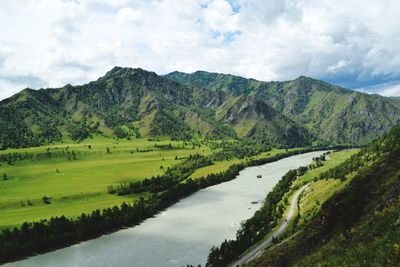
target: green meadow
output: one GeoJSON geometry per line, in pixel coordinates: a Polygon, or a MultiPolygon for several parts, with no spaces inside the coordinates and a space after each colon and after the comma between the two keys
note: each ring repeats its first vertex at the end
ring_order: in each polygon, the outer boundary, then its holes
{"type": "MultiPolygon", "coordinates": [[[[14,155],[11,163],[6,160],[0,161],[0,229],[18,226],[27,221],[37,221],[63,215],[69,218],[74,218],[84,213],[89,213],[96,209],[104,209],[127,202],[131,202],[140,197],[147,197],[149,193],[143,193],[124,196],[109,194],[107,189],[110,185],[117,186],[122,183],[138,181],[163,173],[165,169],[178,163],[191,154],[209,155],[219,150],[211,149],[206,142],[195,141],[190,142],[163,140],[150,140],[138,139],[132,140],[107,138],[100,136],[95,136],[80,143],[64,143],[45,146],[16,149],[11,149],[0,151],[0,156],[14,155]]],[[[190,177],[194,179],[213,173],[218,173],[226,170],[233,164],[243,161],[234,157],[230,160],[218,161],[211,165],[197,169],[190,177]]],[[[268,152],[262,153],[251,158],[264,158],[285,152],[285,149],[274,149],[268,152]]]]}
{"type": "Polygon", "coordinates": [[[322,161],[323,165],[310,170],[305,174],[296,179],[292,186],[296,190],[292,190],[285,196],[288,200],[287,202],[283,201],[281,202],[285,207],[285,212],[283,218],[285,218],[288,212],[292,197],[295,191],[304,184],[310,184],[305,190],[300,198],[300,212],[296,207],[296,213],[300,213],[298,224],[298,226],[304,225],[306,223],[318,212],[322,204],[336,192],[346,186],[350,179],[343,181],[339,179],[325,179],[314,181],[322,173],[337,166],[358,152],[357,148],[349,150],[345,150],[333,152],[326,156],[326,161],[322,161]]]}
{"type": "Polygon", "coordinates": [[[0,161],[0,228],[20,225],[22,222],[43,219],[63,215],[70,217],[76,217],[83,213],[118,205],[125,201],[132,201],[144,194],[138,194],[131,196],[119,196],[107,194],[107,187],[129,181],[136,181],[162,173],[163,169],[178,163],[187,156],[194,153],[211,154],[210,148],[204,145],[195,148],[191,145],[175,141],[121,140],[109,139],[100,137],[96,137],[77,144],[63,144],[21,149],[12,149],[0,151],[0,156],[16,153],[32,158],[12,161],[11,164],[0,161]],[[171,144],[170,148],[162,148],[158,146],[171,144]],[[44,197],[49,198],[46,205],[44,197]]]}
{"type": "MultiPolygon", "coordinates": [[[[137,181],[163,173],[165,169],[179,163],[188,155],[198,153],[204,155],[209,155],[214,152],[206,143],[197,143],[165,140],[146,140],[142,139],[128,140],[124,139],[119,140],[96,136],[81,143],[57,144],[32,148],[12,149],[0,151],[0,156],[19,155],[10,162],[0,161],[0,229],[17,226],[26,221],[36,221],[62,215],[71,218],[77,217],[83,213],[89,213],[94,210],[107,208],[127,202],[131,202],[140,197],[146,197],[147,193],[136,194],[128,196],[120,196],[108,194],[107,189],[110,185],[117,186],[125,182],[137,181]]],[[[197,169],[190,177],[194,179],[213,173],[219,173],[229,168],[233,164],[242,160],[234,158],[197,169]]],[[[316,173],[341,162],[355,152],[350,150],[345,152],[338,152],[331,154],[332,159],[326,162],[325,166],[313,170],[304,176],[301,181],[310,181],[316,173]]],[[[252,158],[264,158],[285,152],[285,149],[273,149],[252,158]]]]}
{"type": "MultiPolygon", "coordinates": [[[[192,179],[200,178],[209,174],[214,174],[225,171],[233,164],[238,163],[239,163],[243,160],[237,159],[233,159],[229,160],[217,162],[216,162],[212,165],[203,167],[196,170],[191,176],[192,179]]],[[[283,149],[271,149],[273,150],[267,152],[261,153],[260,154],[253,157],[250,158],[252,159],[260,159],[274,156],[280,153],[283,153],[287,150],[283,149]]],[[[288,151],[297,150],[295,149],[288,149],[288,151]]]]}
{"type": "Polygon", "coordinates": [[[323,161],[323,165],[317,168],[314,168],[309,171],[305,174],[297,179],[296,180],[293,184],[294,187],[303,185],[304,184],[309,183],[314,181],[314,178],[318,177],[320,174],[338,165],[358,152],[358,150],[356,149],[347,149],[349,150],[344,150],[333,152],[329,154],[326,156],[327,160],[323,161]]]}
{"type": "Polygon", "coordinates": [[[304,192],[300,204],[300,214],[299,225],[304,225],[314,217],[320,209],[322,204],[334,194],[345,187],[354,175],[348,175],[344,181],[337,179],[324,179],[313,182],[313,179],[319,176],[323,172],[338,165],[343,162],[359,150],[345,150],[343,151],[335,152],[328,155],[328,160],[324,162],[324,165],[318,168],[312,170],[307,173],[296,182],[303,183],[312,182],[308,188],[304,192]]]}
{"type": "MultiPolygon", "coordinates": [[[[314,179],[318,177],[322,173],[337,166],[359,151],[356,149],[351,149],[349,150],[336,151],[329,154],[326,158],[327,160],[322,162],[323,165],[309,170],[303,175],[297,178],[292,185],[292,189],[283,197],[278,206],[282,206],[284,210],[282,217],[276,227],[270,232],[272,233],[276,231],[284,221],[287,216],[294,193],[303,185],[310,184],[305,190],[299,198],[300,212],[296,206],[294,218],[300,213],[299,219],[296,227],[303,225],[318,212],[322,203],[326,201],[331,196],[346,185],[349,180],[341,181],[338,179],[319,180],[314,182],[314,179]]],[[[295,225],[293,218],[289,223],[287,230],[283,234],[282,239],[291,235],[291,230],[295,225]]],[[[264,238],[267,238],[271,235],[269,235],[264,238]]]]}

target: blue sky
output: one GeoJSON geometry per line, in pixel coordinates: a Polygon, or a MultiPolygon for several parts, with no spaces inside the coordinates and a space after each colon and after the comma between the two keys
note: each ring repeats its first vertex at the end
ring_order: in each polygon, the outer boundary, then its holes
{"type": "Polygon", "coordinates": [[[199,70],[227,73],[268,81],[293,79],[301,75],[305,75],[364,92],[377,93],[388,96],[400,96],[400,27],[397,27],[400,8],[400,1],[356,0],[142,0],[18,0],[0,0],[0,99],[8,97],[24,88],[58,87],[67,84],[82,84],[98,78],[114,66],[139,67],[162,74],[177,70],[187,72],[199,70]]]}

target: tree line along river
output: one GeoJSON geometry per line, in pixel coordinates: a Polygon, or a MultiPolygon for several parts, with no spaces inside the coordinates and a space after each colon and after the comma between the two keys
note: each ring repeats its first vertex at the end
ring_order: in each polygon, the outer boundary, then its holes
{"type": "Polygon", "coordinates": [[[154,217],[145,220],[142,224],[72,246],[4,265],[10,267],[24,267],[47,266],[56,267],[85,266],[89,267],[114,266],[118,267],[127,266],[184,266],[188,264],[206,264],[208,254],[212,246],[217,246],[226,239],[234,239],[241,222],[251,217],[260,206],[266,195],[288,170],[307,165],[312,162],[312,158],[319,156],[324,152],[312,152],[293,156],[260,166],[249,167],[241,171],[236,179],[203,189],[178,202],[154,217]],[[256,178],[259,174],[263,178],[256,178]]]}

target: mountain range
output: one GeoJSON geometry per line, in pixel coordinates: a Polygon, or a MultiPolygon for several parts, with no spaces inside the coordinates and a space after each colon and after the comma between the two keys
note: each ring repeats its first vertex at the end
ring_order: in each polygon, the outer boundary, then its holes
{"type": "Polygon", "coordinates": [[[67,85],[61,88],[32,90],[28,88],[0,102],[0,148],[34,146],[67,140],[80,141],[94,134],[120,138],[156,138],[189,139],[199,137],[218,139],[237,139],[246,138],[257,139],[275,146],[289,147],[316,144],[344,144],[363,145],[380,136],[394,125],[400,124],[400,99],[374,95],[370,95],[345,89],[325,82],[302,76],[292,81],[276,82],[265,82],[231,75],[198,71],[190,74],[179,72],[175,72],[162,76],[141,69],[115,67],[102,77],[87,84],[77,86],[67,85]]]}

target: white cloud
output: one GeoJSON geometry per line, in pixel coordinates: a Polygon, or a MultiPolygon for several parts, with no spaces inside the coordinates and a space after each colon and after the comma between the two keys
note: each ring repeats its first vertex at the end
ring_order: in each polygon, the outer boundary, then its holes
{"type": "MultiPolygon", "coordinates": [[[[138,67],[162,73],[178,70],[191,72],[199,69],[236,74],[263,80],[275,80],[292,79],[302,74],[341,83],[345,80],[359,87],[384,81],[388,82],[400,79],[400,28],[396,27],[400,10],[400,2],[395,0],[382,1],[366,0],[361,3],[356,0],[275,0],[271,1],[259,0],[118,0],[114,1],[98,0],[3,0],[0,12],[0,29],[0,99],[11,95],[24,87],[55,87],[70,83],[75,84],[84,83],[97,78],[116,65],[138,67]]],[[[381,94],[397,94],[397,89],[391,92],[381,88],[381,94]]]]}
{"type": "Polygon", "coordinates": [[[143,18],[143,14],[141,11],[128,7],[124,7],[126,8],[121,8],[118,12],[117,17],[117,21],[121,23],[121,24],[132,23],[140,23],[140,22],[143,18]]]}
{"type": "Polygon", "coordinates": [[[343,70],[352,63],[350,61],[340,60],[336,63],[338,64],[328,66],[327,71],[330,73],[336,73],[343,70]]]}
{"type": "Polygon", "coordinates": [[[100,5],[109,6],[115,8],[121,7],[124,6],[130,2],[127,0],[79,0],[78,2],[82,3],[86,5],[96,4],[100,5]]]}
{"type": "Polygon", "coordinates": [[[230,4],[225,0],[215,0],[211,1],[203,11],[203,18],[206,25],[215,31],[222,32],[226,32],[235,31],[238,29],[237,26],[239,15],[234,13],[230,4]]]}
{"type": "Polygon", "coordinates": [[[386,88],[379,92],[381,95],[386,96],[400,96],[400,84],[399,84],[386,88]]]}
{"type": "Polygon", "coordinates": [[[400,83],[398,82],[391,82],[389,83],[384,83],[377,85],[361,88],[356,89],[356,90],[361,92],[370,94],[377,93],[383,96],[391,97],[395,96],[400,97],[400,83]]]}

